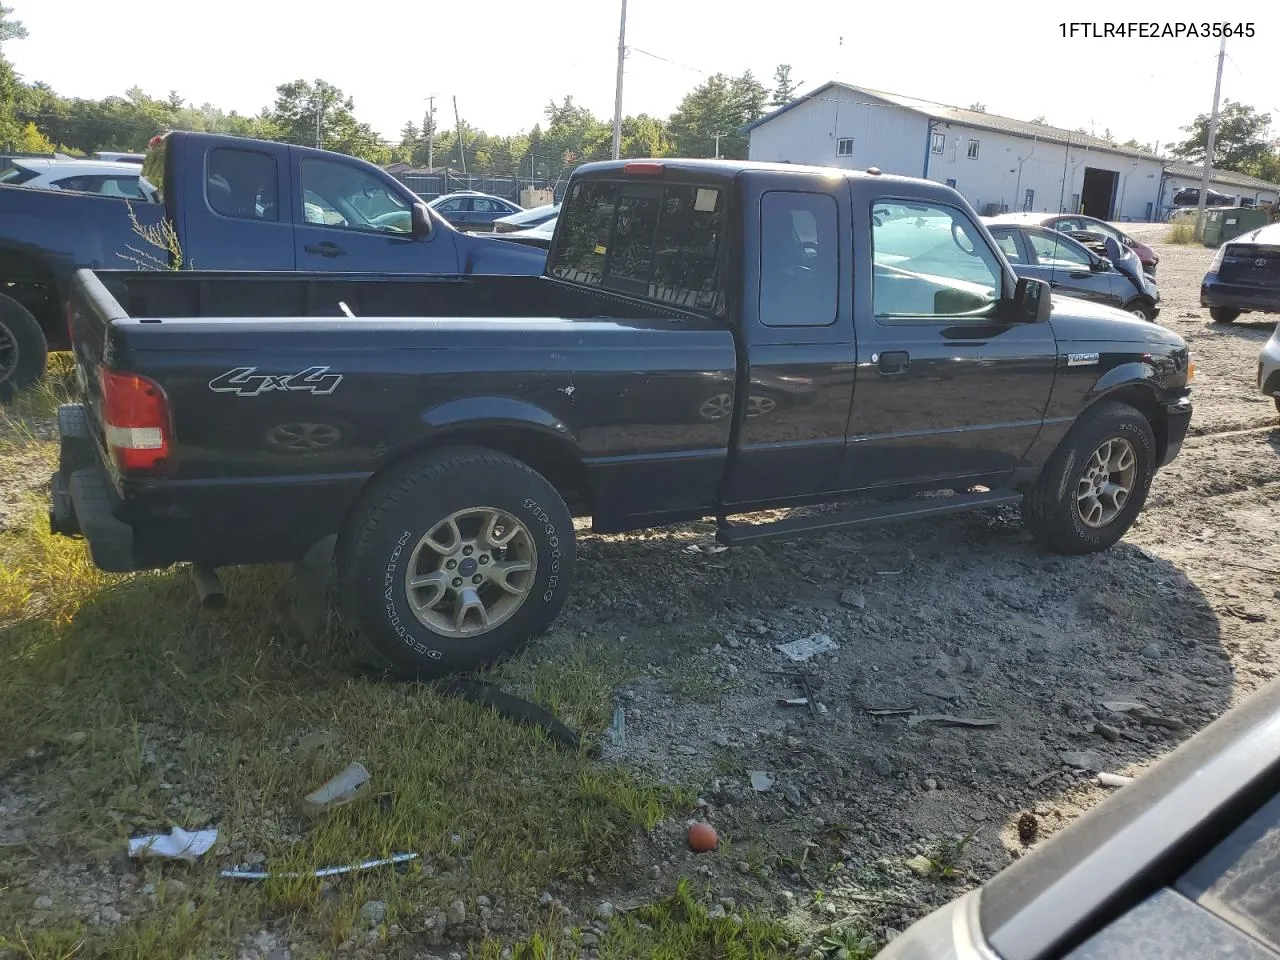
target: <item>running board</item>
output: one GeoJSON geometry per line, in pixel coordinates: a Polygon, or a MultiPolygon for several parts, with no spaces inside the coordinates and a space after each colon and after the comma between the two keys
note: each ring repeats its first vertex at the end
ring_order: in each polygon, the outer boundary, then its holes
{"type": "Polygon", "coordinates": [[[822,515],[795,517],[765,524],[734,524],[722,519],[718,524],[716,538],[721,544],[732,546],[794,538],[813,533],[821,533],[875,525],[897,521],[923,518],[1019,503],[1023,500],[1022,494],[1004,490],[916,500],[902,500],[822,515]]]}

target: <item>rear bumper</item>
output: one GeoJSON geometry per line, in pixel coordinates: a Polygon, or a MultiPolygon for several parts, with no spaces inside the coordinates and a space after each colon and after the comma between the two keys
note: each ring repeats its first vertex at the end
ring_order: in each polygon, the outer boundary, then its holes
{"type": "Polygon", "coordinates": [[[128,572],[143,568],[136,562],[133,527],[116,517],[119,502],[98,459],[85,408],[75,403],[59,407],[57,419],[60,439],[60,464],[52,478],[49,520],[51,532],[57,535],[85,538],[95,566],[107,572],[128,572]]]}
{"type": "Polygon", "coordinates": [[[1190,399],[1185,397],[1164,405],[1167,429],[1167,442],[1164,454],[1160,463],[1161,468],[1172,462],[1179,454],[1189,428],[1193,407],[1190,399]]]}
{"type": "Polygon", "coordinates": [[[1201,284],[1200,297],[1200,306],[1207,308],[1222,308],[1269,313],[1280,313],[1280,287],[1268,288],[1250,285],[1228,283],[1218,280],[1215,273],[1205,277],[1201,284]]]}

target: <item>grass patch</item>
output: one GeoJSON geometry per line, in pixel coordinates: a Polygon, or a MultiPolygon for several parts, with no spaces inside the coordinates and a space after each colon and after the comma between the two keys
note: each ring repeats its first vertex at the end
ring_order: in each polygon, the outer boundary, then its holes
{"type": "MultiPolygon", "coordinates": [[[[313,956],[365,935],[359,907],[368,899],[387,902],[388,920],[411,920],[461,897],[470,909],[479,893],[500,899],[510,912],[533,907],[545,887],[592,872],[607,877],[633,834],[692,807],[696,793],[644,783],[627,770],[600,766],[586,754],[557,749],[542,731],[508,723],[490,711],[412,685],[374,683],[353,674],[350,640],[332,623],[315,635],[297,627],[293,578],[283,567],[224,571],[230,605],[223,612],[202,611],[183,569],[116,577],[93,568],[83,543],[49,535],[42,497],[32,497],[26,522],[0,532],[0,781],[41,813],[5,824],[21,838],[0,847],[0,956],[56,958],[236,955],[243,937],[276,920],[313,956]],[[218,827],[219,845],[197,864],[120,865],[127,837],[169,829],[218,827]],[[404,850],[422,855],[403,870],[384,868],[324,882],[307,878],[258,884],[217,878],[219,868],[253,860],[280,872],[347,864],[404,850]],[[110,877],[113,862],[125,876],[136,869],[158,889],[121,897],[119,923],[96,926],[74,910],[83,871],[110,877]],[[299,812],[299,798],[354,759],[372,772],[372,796],[313,820],[299,812]],[[44,923],[33,923],[33,901],[46,894],[56,902],[44,923]],[[164,894],[164,877],[181,879],[185,892],[164,894]]],[[[565,655],[532,654],[501,669],[496,679],[527,694],[591,739],[611,718],[610,690],[625,674],[618,654],[583,643],[565,655]]],[[[68,372],[58,367],[46,383],[4,414],[9,426],[52,414],[67,393],[68,372]]],[[[56,460],[56,443],[8,429],[0,469],[16,456],[56,460]]],[[[746,934],[709,927],[689,913],[692,942],[739,942],[746,934]]]]}
{"type": "Polygon", "coordinates": [[[1173,224],[1164,238],[1166,243],[1181,245],[1195,244],[1195,223],[1183,222],[1173,224]]]}

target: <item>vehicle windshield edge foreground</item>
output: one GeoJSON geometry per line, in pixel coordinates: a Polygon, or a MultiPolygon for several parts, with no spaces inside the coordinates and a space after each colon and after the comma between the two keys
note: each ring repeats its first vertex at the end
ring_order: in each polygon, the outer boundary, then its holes
{"type": "MultiPolygon", "coordinates": [[[[621,533],[716,517],[718,540],[729,547],[1021,503],[1026,530],[1050,551],[1080,554],[1109,549],[1137,520],[1156,472],[1178,456],[1192,416],[1190,350],[1178,334],[1110,307],[1051,295],[1048,283],[1017,276],[971,208],[955,190],[926,180],[783,164],[668,159],[584,164],[573,173],[539,276],[445,276],[79,271],[70,310],[82,400],[59,413],[63,458],[52,485],[51,522],[55,532],[85,536],[98,566],[122,572],[189,562],[204,570],[330,554],[345,608],[363,636],[396,669],[431,675],[473,669],[510,655],[556,620],[573,584],[577,516],[599,533],[621,533]],[[750,522],[768,508],[793,511],[774,523],[750,522]]],[[[474,238],[477,247],[517,248],[501,238],[474,238]]]]}
{"type": "Polygon", "coordinates": [[[1238,958],[1275,960],[1280,954],[1280,900],[1267,892],[1275,879],[1275,856],[1280,837],[1280,681],[1272,681],[1161,759],[1133,781],[1005,868],[986,884],[917,921],[878,955],[879,960],[1150,960],[1238,958]]]}

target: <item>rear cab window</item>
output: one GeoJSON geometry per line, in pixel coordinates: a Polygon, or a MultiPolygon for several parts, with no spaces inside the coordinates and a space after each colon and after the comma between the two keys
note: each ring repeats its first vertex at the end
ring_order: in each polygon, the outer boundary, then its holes
{"type": "Polygon", "coordinates": [[[726,191],[722,186],[682,183],[587,180],[574,184],[561,211],[556,244],[548,270],[552,277],[579,284],[620,292],[686,310],[718,316],[724,313],[721,255],[725,228],[726,191]]]}

